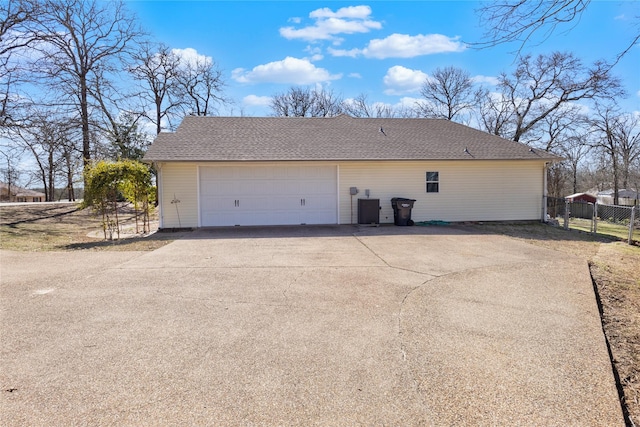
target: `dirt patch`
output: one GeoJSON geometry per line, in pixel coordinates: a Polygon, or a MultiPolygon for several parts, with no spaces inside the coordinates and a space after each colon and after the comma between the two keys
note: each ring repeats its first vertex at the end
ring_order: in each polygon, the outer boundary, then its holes
{"type": "Polygon", "coordinates": [[[619,380],[624,391],[624,397],[629,416],[635,425],[640,425],[640,248],[628,246],[622,243],[613,243],[606,245],[601,245],[597,254],[593,257],[590,265],[592,276],[596,284],[601,298],[603,315],[603,325],[610,344],[612,354],[619,376],[619,380]]]}
{"type": "Polygon", "coordinates": [[[121,236],[126,238],[105,241],[102,231],[101,219],[88,209],[80,209],[78,204],[72,203],[50,204],[46,203],[19,205],[0,205],[0,249],[23,251],[50,251],[87,249],[98,250],[146,251],[156,249],[172,241],[175,236],[170,234],[160,234],[144,235],[140,233],[135,233],[135,218],[130,207],[123,205],[121,211],[121,220],[126,232],[121,236]]]}

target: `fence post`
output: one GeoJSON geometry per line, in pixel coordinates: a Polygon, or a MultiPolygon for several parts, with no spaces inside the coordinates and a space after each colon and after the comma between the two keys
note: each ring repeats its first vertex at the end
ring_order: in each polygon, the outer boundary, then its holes
{"type": "Polygon", "coordinates": [[[596,234],[597,232],[597,228],[598,206],[598,202],[594,203],[593,222],[593,234],[596,234]]]}
{"type": "Polygon", "coordinates": [[[631,210],[629,226],[628,244],[631,245],[633,244],[633,236],[635,217],[635,212],[636,206],[633,206],[631,210]]]}
{"type": "Polygon", "coordinates": [[[568,200],[565,200],[565,204],[564,221],[564,229],[567,230],[569,229],[569,212],[570,214],[569,207],[570,205],[568,200]]]}

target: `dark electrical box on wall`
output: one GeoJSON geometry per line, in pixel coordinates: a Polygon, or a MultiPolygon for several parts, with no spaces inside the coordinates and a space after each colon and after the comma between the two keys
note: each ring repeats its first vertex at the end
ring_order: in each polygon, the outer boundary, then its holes
{"type": "Polygon", "coordinates": [[[379,216],[380,208],[379,199],[358,199],[358,224],[379,224],[379,216]]]}

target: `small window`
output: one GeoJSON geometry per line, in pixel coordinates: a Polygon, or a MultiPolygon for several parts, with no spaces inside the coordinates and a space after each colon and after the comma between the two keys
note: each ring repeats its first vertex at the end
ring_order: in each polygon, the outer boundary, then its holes
{"type": "Polygon", "coordinates": [[[429,193],[438,193],[439,191],[439,172],[426,172],[426,192],[429,193]]]}

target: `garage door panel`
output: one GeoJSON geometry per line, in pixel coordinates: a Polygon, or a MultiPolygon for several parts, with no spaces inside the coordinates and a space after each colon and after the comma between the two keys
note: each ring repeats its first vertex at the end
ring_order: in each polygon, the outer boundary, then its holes
{"type": "Polygon", "coordinates": [[[260,194],[264,192],[260,188],[264,183],[264,181],[258,181],[240,180],[236,182],[235,190],[236,198],[240,199],[243,195],[252,194],[260,194]]]}
{"type": "Polygon", "coordinates": [[[334,197],[329,195],[319,196],[308,197],[304,198],[304,204],[305,210],[314,209],[323,209],[321,210],[333,209],[335,205],[334,197]]]}
{"type": "Polygon", "coordinates": [[[291,195],[298,196],[300,193],[300,182],[292,180],[279,180],[276,186],[274,186],[274,190],[279,194],[291,195]]]}
{"type": "Polygon", "coordinates": [[[237,190],[235,182],[231,180],[225,180],[223,181],[219,180],[217,181],[206,181],[210,183],[202,188],[200,192],[202,196],[213,197],[224,197],[230,195],[237,194],[237,190]]]}
{"type": "Polygon", "coordinates": [[[219,212],[217,213],[213,213],[208,216],[203,216],[203,226],[233,226],[238,225],[235,213],[223,212],[219,212]]]}
{"type": "Polygon", "coordinates": [[[200,174],[201,180],[228,180],[232,181],[238,179],[237,172],[238,174],[237,168],[233,167],[207,167],[205,168],[200,168],[200,174]]]}
{"type": "Polygon", "coordinates": [[[301,180],[298,184],[301,189],[300,192],[304,191],[305,195],[309,196],[318,195],[335,195],[336,187],[335,182],[331,182],[315,180],[301,180]]]}
{"type": "Polygon", "coordinates": [[[334,212],[330,210],[310,210],[305,212],[304,219],[305,220],[299,223],[310,224],[326,224],[326,218],[332,216],[336,217],[334,212]]]}
{"type": "Polygon", "coordinates": [[[317,167],[286,165],[288,166],[234,166],[200,167],[200,205],[202,226],[259,225],[322,224],[337,223],[337,198],[336,189],[337,173],[335,167],[321,166],[317,167]]]}
{"type": "Polygon", "coordinates": [[[201,221],[203,225],[208,225],[212,224],[221,225],[234,225],[234,217],[237,209],[235,203],[235,199],[226,197],[201,197],[201,203],[203,207],[201,211],[201,221]]]}

